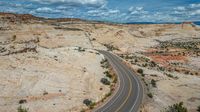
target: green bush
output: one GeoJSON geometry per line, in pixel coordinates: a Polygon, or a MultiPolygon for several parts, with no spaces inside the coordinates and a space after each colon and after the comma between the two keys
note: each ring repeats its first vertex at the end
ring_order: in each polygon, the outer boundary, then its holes
{"type": "Polygon", "coordinates": [[[151,65],[150,63],[151,67],[155,67],[156,65],[157,64],[153,61],[151,61],[151,65]]]}
{"type": "Polygon", "coordinates": [[[153,98],[153,94],[152,93],[148,93],[147,95],[149,98],[153,98]]]}
{"type": "Polygon", "coordinates": [[[17,112],[28,112],[28,109],[26,108],[22,108],[22,106],[20,105],[17,110],[19,111],[17,112]]]}
{"type": "Polygon", "coordinates": [[[90,106],[92,103],[92,101],[88,99],[86,99],[82,102],[87,106],[90,106]]]}
{"type": "Polygon", "coordinates": [[[101,67],[105,68],[109,68],[109,64],[107,59],[104,59],[100,62],[101,66],[101,67]]]}
{"type": "Polygon", "coordinates": [[[117,77],[114,77],[113,83],[117,83],[117,77]]]}
{"type": "Polygon", "coordinates": [[[89,106],[90,109],[93,109],[96,104],[95,102],[92,102],[89,106]]]}
{"type": "Polygon", "coordinates": [[[22,104],[27,103],[27,100],[25,99],[21,99],[19,102],[19,104],[22,104]]]}
{"type": "Polygon", "coordinates": [[[108,79],[104,78],[103,79],[102,77],[101,82],[106,85],[110,85],[110,81],[108,79]]]}
{"type": "Polygon", "coordinates": [[[200,106],[198,106],[197,111],[200,112],[200,106]]]}
{"type": "Polygon", "coordinates": [[[142,74],[142,77],[145,77],[145,74],[142,74]]]}
{"type": "Polygon", "coordinates": [[[151,81],[151,83],[153,87],[157,87],[156,82],[153,78],[151,81]]]}
{"type": "Polygon", "coordinates": [[[105,76],[111,79],[112,77],[112,75],[108,72],[110,71],[106,71],[103,73],[107,75],[105,76]]]}
{"type": "Polygon", "coordinates": [[[138,69],[137,72],[141,74],[143,74],[143,69],[138,69]]]}
{"type": "Polygon", "coordinates": [[[84,52],[86,50],[84,48],[80,47],[78,47],[78,51],[80,52],[84,52]]]}
{"type": "Polygon", "coordinates": [[[172,104],[174,105],[170,106],[163,111],[164,112],[188,112],[186,107],[183,107],[183,102],[179,102],[181,103],[172,104]]]}
{"type": "Polygon", "coordinates": [[[112,93],[110,92],[106,94],[105,97],[108,97],[112,95],[112,93]]]}
{"type": "Polygon", "coordinates": [[[93,109],[96,104],[97,103],[90,101],[92,100],[86,99],[82,102],[91,109],[93,109]]]}

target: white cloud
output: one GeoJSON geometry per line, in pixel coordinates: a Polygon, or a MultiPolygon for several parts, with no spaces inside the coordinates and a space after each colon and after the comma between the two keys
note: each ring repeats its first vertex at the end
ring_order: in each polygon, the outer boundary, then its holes
{"type": "Polygon", "coordinates": [[[30,0],[32,1],[42,3],[48,4],[55,3],[60,3],[69,4],[73,4],[88,5],[99,5],[97,6],[101,5],[106,4],[106,0],[30,0]]]}
{"type": "Polygon", "coordinates": [[[136,15],[140,14],[138,15],[143,14],[148,14],[148,11],[145,11],[143,7],[130,7],[128,10],[131,15],[135,15],[138,14],[136,15]]]}
{"type": "Polygon", "coordinates": [[[120,13],[120,11],[119,10],[107,9],[108,10],[104,9],[98,9],[94,10],[90,10],[86,13],[90,16],[101,17],[109,17],[120,13]]]}
{"type": "Polygon", "coordinates": [[[193,16],[196,15],[200,15],[200,9],[193,11],[189,14],[193,16]]]}
{"type": "Polygon", "coordinates": [[[200,8],[200,3],[198,4],[190,4],[190,7],[193,8],[200,8]]]}
{"type": "Polygon", "coordinates": [[[47,7],[40,7],[42,8],[38,8],[34,11],[37,13],[60,13],[62,11],[58,10],[55,10],[51,8],[47,7]]]}
{"type": "Polygon", "coordinates": [[[143,7],[136,7],[136,10],[140,11],[143,10],[143,7]]]}
{"type": "Polygon", "coordinates": [[[174,10],[185,11],[186,9],[186,8],[182,6],[177,6],[179,7],[174,8],[174,10]]]}

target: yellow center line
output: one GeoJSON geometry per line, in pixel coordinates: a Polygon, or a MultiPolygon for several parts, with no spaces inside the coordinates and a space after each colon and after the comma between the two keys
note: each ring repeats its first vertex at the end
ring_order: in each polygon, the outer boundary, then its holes
{"type": "Polygon", "coordinates": [[[129,78],[129,83],[130,87],[128,95],[125,100],[120,106],[121,107],[117,108],[116,112],[118,111],[124,106],[131,94],[132,88],[131,80],[129,76],[127,75],[128,80],[129,78]]]}

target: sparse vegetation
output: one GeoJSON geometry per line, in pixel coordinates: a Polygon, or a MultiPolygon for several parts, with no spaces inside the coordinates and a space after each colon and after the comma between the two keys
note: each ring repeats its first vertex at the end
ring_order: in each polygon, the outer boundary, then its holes
{"type": "Polygon", "coordinates": [[[62,27],[53,27],[56,29],[60,29],[70,31],[83,31],[83,30],[78,28],[74,28],[62,27]]]}
{"type": "Polygon", "coordinates": [[[14,35],[12,37],[12,41],[15,41],[17,37],[18,36],[14,35]]]}
{"type": "Polygon", "coordinates": [[[81,112],[85,112],[84,108],[83,110],[79,111],[81,112]]]}
{"type": "Polygon", "coordinates": [[[81,47],[78,47],[77,51],[78,50],[80,52],[85,52],[85,49],[81,47]]]}
{"type": "Polygon", "coordinates": [[[86,99],[82,102],[91,109],[93,109],[96,104],[97,103],[90,101],[92,100],[86,99]]]}
{"type": "Polygon", "coordinates": [[[103,44],[106,48],[107,46],[108,51],[120,50],[118,48],[112,45],[107,44],[103,44]]]}
{"type": "Polygon", "coordinates": [[[22,104],[27,103],[27,100],[25,99],[21,99],[19,102],[19,104],[22,104]]]}
{"type": "Polygon", "coordinates": [[[172,47],[173,48],[181,48],[189,50],[198,50],[199,49],[198,46],[200,43],[200,41],[181,41],[183,42],[179,41],[165,41],[163,42],[159,41],[160,43],[160,47],[163,48],[168,48],[172,47]]]}
{"type": "Polygon", "coordinates": [[[138,69],[137,72],[141,74],[143,74],[143,69],[138,69]]]}
{"type": "Polygon", "coordinates": [[[178,77],[177,76],[173,76],[173,75],[168,73],[164,73],[165,75],[169,77],[174,79],[178,79],[178,77]]]}
{"type": "Polygon", "coordinates": [[[183,102],[179,102],[181,103],[172,104],[174,105],[170,106],[163,111],[161,112],[188,112],[186,107],[183,106],[183,102]]]}
{"type": "Polygon", "coordinates": [[[110,85],[110,81],[106,78],[102,78],[101,81],[104,85],[110,85]]]}
{"type": "Polygon", "coordinates": [[[110,92],[106,94],[105,97],[107,97],[111,96],[112,92],[110,92]]]}
{"type": "Polygon", "coordinates": [[[91,100],[87,99],[86,99],[82,102],[87,106],[88,106],[93,102],[91,100]]]}
{"type": "Polygon", "coordinates": [[[48,95],[48,93],[49,92],[45,91],[44,90],[43,95],[48,95]]]}
{"type": "Polygon", "coordinates": [[[109,67],[109,64],[107,59],[103,59],[100,63],[101,63],[101,67],[105,68],[106,69],[110,68],[109,67]]]}
{"type": "Polygon", "coordinates": [[[153,98],[153,94],[152,93],[148,93],[147,95],[149,98],[153,98]]]}
{"type": "Polygon", "coordinates": [[[107,75],[105,76],[109,78],[112,79],[113,76],[108,72],[110,71],[106,71],[103,73],[107,75]]]}
{"type": "Polygon", "coordinates": [[[200,112],[200,104],[197,108],[197,111],[200,112]]]}
{"type": "Polygon", "coordinates": [[[20,105],[17,110],[19,111],[17,112],[28,112],[28,109],[26,108],[24,108],[20,105]]]}
{"type": "Polygon", "coordinates": [[[151,83],[153,87],[157,87],[156,82],[153,78],[151,81],[151,83]]]}

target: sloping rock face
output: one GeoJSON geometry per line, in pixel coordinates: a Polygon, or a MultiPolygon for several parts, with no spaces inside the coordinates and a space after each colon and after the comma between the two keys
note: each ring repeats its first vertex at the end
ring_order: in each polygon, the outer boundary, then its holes
{"type": "Polygon", "coordinates": [[[61,112],[65,111],[76,112],[88,107],[83,104],[83,100],[90,99],[95,102],[99,101],[110,91],[109,86],[103,85],[100,81],[105,75],[102,73],[105,71],[101,66],[100,62],[105,58],[96,51],[92,50],[89,39],[85,37],[84,32],[78,32],[74,34],[74,31],[67,32],[54,29],[54,26],[50,26],[47,24],[44,25],[33,22],[36,20],[31,16],[6,14],[1,16],[0,23],[1,28],[0,33],[0,90],[1,88],[0,97],[0,111],[5,112],[17,112],[17,109],[21,104],[23,108],[27,108],[31,112],[61,112]],[[29,23],[25,22],[26,19],[29,23]]]}

